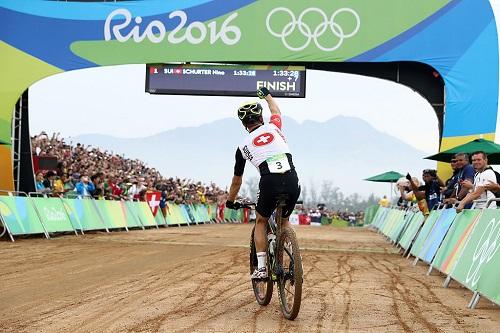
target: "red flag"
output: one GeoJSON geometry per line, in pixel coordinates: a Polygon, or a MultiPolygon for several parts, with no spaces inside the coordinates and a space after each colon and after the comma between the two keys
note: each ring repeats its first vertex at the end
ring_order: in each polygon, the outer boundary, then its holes
{"type": "Polygon", "coordinates": [[[155,217],[157,214],[161,197],[161,192],[157,191],[149,191],[151,192],[146,192],[146,201],[152,212],[155,217]]]}

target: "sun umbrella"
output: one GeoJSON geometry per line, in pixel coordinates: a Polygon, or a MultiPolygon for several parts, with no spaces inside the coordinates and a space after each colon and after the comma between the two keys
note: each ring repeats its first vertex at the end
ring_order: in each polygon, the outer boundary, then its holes
{"type": "Polygon", "coordinates": [[[469,142],[455,147],[431,156],[425,157],[427,159],[445,162],[450,162],[450,161],[454,154],[462,152],[465,153],[472,153],[477,151],[481,151],[485,152],[488,156],[488,164],[500,164],[500,145],[495,143],[492,141],[484,139],[476,139],[469,142]]]}
{"type": "Polygon", "coordinates": [[[390,198],[392,202],[393,183],[397,182],[403,175],[397,172],[393,171],[389,171],[384,173],[370,177],[365,179],[367,181],[380,182],[384,182],[391,183],[390,190],[390,198]]]}
{"type": "Polygon", "coordinates": [[[389,171],[384,173],[377,175],[364,179],[364,180],[368,181],[379,182],[384,182],[393,183],[397,182],[400,178],[404,176],[404,175],[394,171],[389,171]]]}

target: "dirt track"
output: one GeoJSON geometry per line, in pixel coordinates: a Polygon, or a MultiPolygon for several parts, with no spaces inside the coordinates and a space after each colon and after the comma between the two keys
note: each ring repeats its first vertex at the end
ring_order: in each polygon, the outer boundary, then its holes
{"type": "Polygon", "coordinates": [[[269,307],[259,307],[253,296],[249,280],[247,247],[251,225],[208,225],[167,229],[58,237],[51,240],[25,239],[12,244],[6,241],[0,242],[0,332],[376,332],[500,332],[500,308],[482,299],[475,311],[465,308],[472,293],[453,283],[450,289],[441,288],[443,277],[436,274],[427,278],[425,265],[412,267],[409,260],[401,258],[381,236],[368,230],[338,229],[327,227],[299,227],[297,231],[303,255],[305,277],[302,307],[298,317],[293,323],[281,317],[276,291],[269,307]]]}

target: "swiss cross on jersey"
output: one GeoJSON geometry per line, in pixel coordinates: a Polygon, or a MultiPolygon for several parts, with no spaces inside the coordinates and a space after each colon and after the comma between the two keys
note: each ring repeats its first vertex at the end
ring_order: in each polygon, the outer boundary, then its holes
{"type": "MultiPolygon", "coordinates": [[[[285,140],[285,138],[279,127],[276,123],[281,124],[279,116],[275,116],[270,123],[262,125],[250,133],[245,139],[243,143],[238,146],[244,159],[249,160],[254,166],[258,168],[260,164],[270,159],[277,164],[283,164],[282,158],[291,152],[285,140]]],[[[283,168],[277,171],[282,171],[287,168],[283,168]]]]}
{"type": "Polygon", "coordinates": [[[266,132],[256,137],[253,141],[253,145],[258,146],[256,147],[263,146],[269,144],[274,140],[274,136],[272,133],[266,132]]]}

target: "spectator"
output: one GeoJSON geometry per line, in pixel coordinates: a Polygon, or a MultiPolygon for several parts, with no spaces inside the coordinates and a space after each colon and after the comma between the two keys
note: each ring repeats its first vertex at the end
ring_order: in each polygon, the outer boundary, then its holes
{"type": "Polygon", "coordinates": [[[459,169],[457,165],[456,155],[451,159],[450,164],[453,173],[451,177],[445,182],[445,186],[441,191],[445,203],[452,203],[450,199],[456,198],[456,185],[458,181],[458,177],[459,169]]]}
{"type": "MultiPolygon", "coordinates": [[[[453,191],[451,197],[447,200],[445,202],[453,204],[464,199],[467,194],[468,194],[471,187],[467,187],[467,184],[473,184],[474,180],[475,171],[472,165],[469,164],[469,158],[468,154],[464,153],[459,153],[455,155],[456,165],[456,169],[457,173],[453,191]],[[463,182],[467,180],[469,182],[463,182]],[[465,186],[462,185],[465,184],[465,186]]],[[[463,207],[467,209],[473,205],[470,203],[466,205],[463,207]]]]}
{"type": "Polygon", "coordinates": [[[83,176],[83,174],[80,178],[80,182],[76,184],[75,189],[79,196],[92,196],[95,190],[94,183],[90,182],[88,176],[83,176]]]}
{"type": "Polygon", "coordinates": [[[54,184],[56,177],[56,173],[53,171],[48,171],[43,182],[44,187],[47,189],[47,192],[53,192],[54,190],[54,184]]]}
{"type": "Polygon", "coordinates": [[[44,184],[44,176],[42,172],[38,172],[36,175],[36,191],[39,192],[43,193],[47,192],[47,191],[44,184]]]}
{"type": "Polygon", "coordinates": [[[68,176],[68,174],[63,174],[61,177],[61,181],[63,182],[63,186],[64,192],[73,191],[75,188],[75,186],[71,177],[68,176]]]}
{"type": "Polygon", "coordinates": [[[383,198],[380,199],[378,203],[380,205],[384,207],[389,207],[390,203],[390,202],[387,198],[385,194],[383,197],[383,198]]]}
{"type": "Polygon", "coordinates": [[[416,198],[420,209],[425,216],[429,215],[429,211],[433,209],[440,201],[440,190],[444,185],[437,175],[436,170],[432,169],[425,169],[422,176],[424,181],[424,185],[420,186],[415,182],[413,180],[409,173],[408,173],[406,177],[410,182],[411,187],[416,198]]]}
{"type": "MultiPolygon", "coordinates": [[[[476,173],[474,177],[474,182],[472,188],[473,190],[467,194],[463,200],[461,200],[457,208],[457,212],[461,212],[465,207],[466,204],[471,203],[475,200],[479,199],[475,207],[478,208],[486,208],[487,200],[496,198],[495,197],[494,193],[490,190],[498,187],[494,185],[497,184],[496,176],[492,168],[488,166],[487,156],[483,151],[479,151],[472,154],[472,163],[476,173]]],[[[461,186],[471,187],[471,183],[470,180],[464,180],[461,186]]],[[[495,208],[497,203],[491,202],[487,208],[495,208]]]]}

